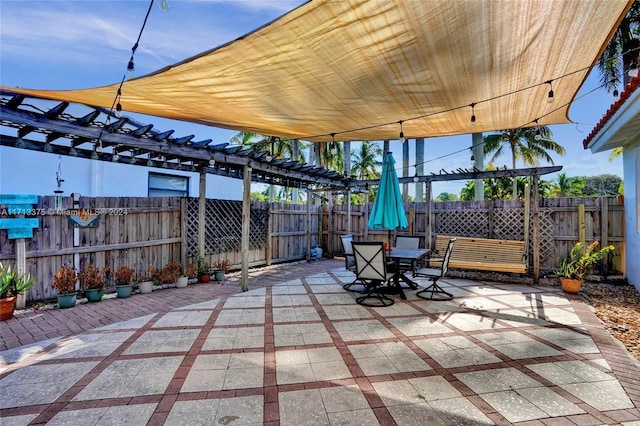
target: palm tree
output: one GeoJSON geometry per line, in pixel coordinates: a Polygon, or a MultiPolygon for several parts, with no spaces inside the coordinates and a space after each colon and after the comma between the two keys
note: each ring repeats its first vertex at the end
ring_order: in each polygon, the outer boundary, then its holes
{"type": "MultiPolygon", "coordinates": [[[[566,154],[564,148],[552,139],[552,132],[547,126],[537,126],[531,128],[504,130],[498,133],[488,135],[483,138],[485,155],[493,153],[489,161],[488,165],[494,165],[496,160],[504,153],[506,146],[511,150],[512,168],[515,169],[517,160],[522,160],[524,164],[534,166],[538,165],[538,159],[542,159],[553,165],[554,163],[548,152],[550,150],[560,155],[566,154]]],[[[518,192],[517,183],[517,179],[513,179],[512,199],[517,199],[518,192]]]]}
{"type": "MultiPolygon", "coordinates": [[[[379,144],[366,141],[362,141],[358,150],[352,151],[351,156],[353,161],[350,173],[360,180],[377,179],[380,177],[380,172],[382,164],[382,150],[379,144]]],[[[370,188],[368,192],[369,200],[375,199],[375,194],[377,189],[370,188]]]]}
{"type": "Polygon", "coordinates": [[[615,90],[622,82],[623,87],[630,81],[629,70],[636,69],[640,66],[640,0],[635,0],[627,13],[615,31],[598,62],[598,67],[601,74],[601,82],[607,91],[615,90]]]}
{"type": "Polygon", "coordinates": [[[382,165],[382,150],[378,144],[366,141],[363,141],[358,150],[351,152],[353,162],[351,170],[351,174],[356,176],[356,178],[361,180],[370,179],[376,179],[380,177],[380,169],[382,165]]]}
{"type": "Polygon", "coordinates": [[[559,173],[557,177],[557,181],[552,184],[551,192],[551,196],[556,197],[563,197],[578,196],[582,195],[581,189],[582,185],[580,179],[573,177],[569,177],[564,173],[559,173]]]}

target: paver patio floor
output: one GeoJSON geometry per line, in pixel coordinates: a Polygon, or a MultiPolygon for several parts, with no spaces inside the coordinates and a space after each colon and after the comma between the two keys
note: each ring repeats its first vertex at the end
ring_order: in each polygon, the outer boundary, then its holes
{"type": "Polygon", "coordinates": [[[236,282],[198,285],[70,308],[33,314],[1,324],[4,349],[0,354],[0,425],[105,425],[109,424],[154,425],[297,425],[507,425],[613,425],[640,426],[640,368],[620,344],[605,331],[591,310],[578,296],[567,296],[558,288],[452,279],[442,280],[442,285],[458,296],[446,302],[420,300],[408,289],[406,302],[396,297],[393,307],[367,308],[354,303],[357,293],[343,291],[342,284],[354,280],[341,261],[329,260],[274,268],[265,275],[253,274],[249,292],[240,293],[236,282]],[[41,321],[57,324],[55,328],[38,327],[41,341],[19,346],[20,336],[41,321]],[[91,313],[100,326],[72,325],[91,313]],[[133,312],[136,303],[147,306],[133,312]],[[174,301],[183,294],[182,303],[174,301]]]}

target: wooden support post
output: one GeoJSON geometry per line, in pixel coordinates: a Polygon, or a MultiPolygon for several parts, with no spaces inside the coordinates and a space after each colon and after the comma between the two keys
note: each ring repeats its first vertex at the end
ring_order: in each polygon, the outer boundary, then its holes
{"type": "Polygon", "coordinates": [[[585,205],[583,204],[579,204],[578,207],[578,240],[583,243],[583,246],[585,246],[586,239],[586,235],[585,212],[585,205]]]}
{"type": "Polygon", "coordinates": [[[241,257],[241,291],[248,291],[248,287],[249,277],[248,273],[249,268],[250,230],[250,220],[251,200],[250,196],[251,186],[251,176],[252,170],[250,166],[245,166],[243,169],[243,193],[242,216],[242,239],[241,246],[242,250],[241,257]]]}
{"type": "Polygon", "coordinates": [[[366,240],[368,239],[368,232],[369,226],[368,228],[369,210],[369,195],[368,191],[365,195],[364,216],[364,226],[363,239],[366,240]]]}
{"type": "Polygon", "coordinates": [[[328,198],[327,219],[327,229],[328,233],[327,240],[327,254],[329,258],[333,258],[333,249],[334,227],[334,212],[333,197],[333,193],[330,192],[326,193],[328,198]]]}
{"type": "Polygon", "coordinates": [[[309,189],[307,192],[307,219],[306,242],[306,258],[307,262],[311,261],[310,253],[311,247],[311,208],[313,196],[313,192],[309,189]]]}
{"type": "Polygon", "coordinates": [[[539,250],[540,226],[539,201],[538,188],[539,176],[535,174],[532,177],[532,194],[531,198],[532,206],[531,204],[532,216],[532,233],[533,277],[533,281],[535,285],[539,284],[540,268],[540,248],[539,250]]]}
{"type": "Polygon", "coordinates": [[[352,234],[352,211],[351,206],[352,208],[351,201],[351,192],[349,189],[346,193],[347,200],[346,198],[345,202],[347,203],[347,227],[346,234],[352,234]]]}
{"type": "Polygon", "coordinates": [[[415,211],[415,204],[414,204],[410,207],[409,212],[409,225],[408,232],[410,236],[414,235],[415,231],[415,220],[416,216],[415,211]]]}
{"type": "Polygon", "coordinates": [[[181,208],[180,214],[181,220],[181,261],[185,270],[187,265],[189,262],[187,250],[188,239],[187,214],[187,199],[182,197],[180,206],[181,208]]]}
{"type": "MultiPolygon", "coordinates": [[[[16,263],[15,267],[18,274],[23,274],[27,272],[26,263],[26,243],[24,238],[17,238],[15,241],[15,247],[16,263]]],[[[17,309],[23,309],[26,304],[26,295],[22,294],[17,297],[15,305],[17,309]]]]}
{"type": "Polygon", "coordinates": [[[198,255],[204,257],[205,255],[205,237],[206,205],[206,173],[203,168],[200,173],[199,178],[199,193],[198,216],[198,255]]]}
{"type": "Polygon", "coordinates": [[[265,249],[265,262],[268,267],[272,264],[272,223],[273,218],[272,217],[272,206],[270,205],[267,213],[266,226],[266,230],[267,236],[266,234],[265,249]]]}
{"type": "Polygon", "coordinates": [[[531,192],[532,184],[526,184],[525,189],[524,212],[524,232],[523,239],[525,243],[525,248],[526,264],[528,268],[531,267],[530,235],[531,206],[532,201],[531,192]]]}
{"type": "MultiPolygon", "coordinates": [[[[609,209],[608,198],[604,196],[600,198],[601,206],[601,222],[600,243],[600,247],[604,247],[608,245],[609,215],[609,209]]],[[[609,258],[609,253],[602,257],[601,266],[603,273],[605,276],[608,274],[609,258]]]]}
{"type": "Polygon", "coordinates": [[[425,187],[426,187],[425,194],[425,249],[434,248],[436,247],[432,245],[431,218],[431,201],[432,181],[427,181],[425,187]]]}

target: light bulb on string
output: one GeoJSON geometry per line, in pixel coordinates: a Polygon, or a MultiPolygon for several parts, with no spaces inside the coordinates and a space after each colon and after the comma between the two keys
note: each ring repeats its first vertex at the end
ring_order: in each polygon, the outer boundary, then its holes
{"type": "Polygon", "coordinates": [[[552,103],[554,100],[554,93],[552,85],[552,80],[550,80],[545,83],[549,84],[550,88],[550,89],[548,93],[547,101],[548,103],[552,103]]]}
{"type": "Polygon", "coordinates": [[[475,107],[476,103],[475,103],[470,104],[470,105],[472,109],[472,114],[470,120],[470,127],[472,127],[472,128],[476,126],[476,122],[475,107]]]}
{"type": "Polygon", "coordinates": [[[413,182],[416,183],[418,183],[419,182],[419,178],[417,172],[416,172],[413,178],[413,182]]]}
{"type": "Polygon", "coordinates": [[[542,138],[541,131],[538,125],[538,119],[535,119],[534,122],[536,126],[536,130],[535,133],[534,138],[536,141],[540,141],[542,138]]]}
{"type": "Polygon", "coordinates": [[[400,120],[398,122],[400,125],[399,141],[402,143],[406,142],[405,141],[405,137],[404,135],[402,126],[403,122],[404,121],[400,120]]]}

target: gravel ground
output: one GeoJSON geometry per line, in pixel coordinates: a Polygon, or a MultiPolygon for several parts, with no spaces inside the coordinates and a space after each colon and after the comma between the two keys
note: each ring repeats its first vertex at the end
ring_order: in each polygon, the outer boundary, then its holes
{"type": "Polygon", "coordinates": [[[580,293],[590,305],[594,307],[595,313],[610,333],[624,344],[627,349],[636,359],[640,361],[640,294],[634,286],[628,285],[617,285],[585,282],[581,288],[580,293]]]}

